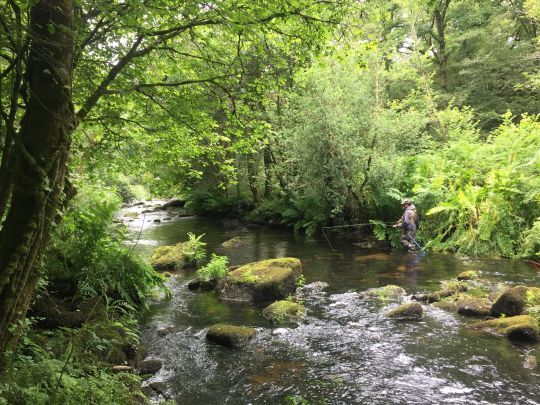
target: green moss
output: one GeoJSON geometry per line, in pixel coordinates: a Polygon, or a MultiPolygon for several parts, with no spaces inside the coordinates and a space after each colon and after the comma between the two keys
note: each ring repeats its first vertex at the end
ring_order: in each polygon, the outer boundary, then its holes
{"type": "Polygon", "coordinates": [[[442,287],[441,291],[445,291],[453,293],[452,294],[452,295],[460,292],[464,292],[468,290],[468,284],[462,281],[445,281],[443,282],[442,283],[442,287]]]}
{"type": "Polygon", "coordinates": [[[249,272],[254,275],[259,275],[264,273],[267,268],[274,268],[291,269],[296,276],[300,276],[301,272],[301,263],[299,259],[295,258],[279,258],[275,259],[270,259],[246,264],[240,267],[233,272],[231,272],[231,275],[235,274],[238,275],[249,272]]]}
{"type": "Polygon", "coordinates": [[[447,300],[442,300],[444,301],[433,302],[432,306],[437,308],[449,311],[456,311],[458,310],[458,306],[456,302],[452,300],[451,301],[447,300]]]}
{"type": "Polygon", "coordinates": [[[489,290],[486,287],[478,285],[472,287],[467,290],[467,295],[472,297],[479,298],[488,298],[489,294],[489,290]]]}
{"type": "Polygon", "coordinates": [[[293,258],[282,258],[280,259],[272,259],[246,264],[229,273],[228,278],[231,282],[236,282],[256,284],[265,284],[279,282],[287,278],[292,274],[296,277],[300,277],[301,267],[300,260],[293,258]]]}
{"type": "Polygon", "coordinates": [[[500,318],[477,323],[471,325],[471,328],[481,330],[488,333],[505,336],[512,340],[530,342],[536,342],[540,341],[540,327],[535,319],[528,315],[521,315],[517,316],[500,318]]]}
{"type": "Polygon", "coordinates": [[[412,320],[421,320],[424,314],[424,311],[422,307],[419,303],[409,303],[401,305],[387,312],[386,316],[393,319],[412,320]]]}
{"type": "Polygon", "coordinates": [[[499,335],[504,335],[508,332],[509,328],[514,328],[519,325],[526,326],[537,327],[536,323],[532,317],[528,315],[518,315],[520,316],[505,317],[479,322],[472,324],[470,328],[492,333],[499,335]]]}
{"type": "Polygon", "coordinates": [[[491,302],[484,298],[479,298],[475,297],[465,296],[457,301],[456,303],[458,307],[458,313],[462,315],[477,317],[486,317],[491,315],[491,302]]]}
{"type": "Polygon", "coordinates": [[[533,287],[529,287],[526,292],[525,297],[526,308],[527,307],[534,307],[540,305],[540,288],[533,287]]]}
{"type": "Polygon", "coordinates": [[[281,300],[275,302],[263,310],[263,316],[273,322],[278,323],[282,323],[299,319],[304,317],[306,311],[304,306],[298,303],[288,300],[281,300]]]}
{"type": "Polygon", "coordinates": [[[406,291],[401,287],[394,285],[388,285],[383,287],[377,288],[373,288],[369,289],[365,292],[365,296],[368,298],[381,300],[382,301],[386,301],[394,299],[398,299],[405,295],[406,291]]]}
{"type": "Polygon", "coordinates": [[[289,258],[273,259],[250,263],[228,273],[220,287],[219,291],[222,298],[231,300],[242,301],[254,301],[261,302],[282,299],[293,293],[296,288],[296,281],[301,274],[301,265],[299,259],[289,258]]]}
{"type": "Polygon", "coordinates": [[[179,269],[190,266],[195,265],[201,254],[200,249],[198,247],[194,249],[193,243],[189,241],[183,242],[170,246],[162,246],[155,249],[150,259],[150,264],[157,270],[162,270],[179,269]]]}
{"type": "Polygon", "coordinates": [[[152,255],[150,260],[150,264],[157,270],[171,269],[178,269],[183,267],[186,263],[186,258],[184,254],[184,243],[179,243],[172,246],[162,246],[155,249],[152,255]]]}
{"type": "Polygon", "coordinates": [[[476,271],[472,270],[468,270],[468,271],[461,272],[457,277],[457,280],[462,281],[470,280],[474,279],[478,277],[478,273],[476,271]]]}
{"type": "Polygon", "coordinates": [[[492,310],[495,315],[503,315],[512,316],[520,314],[524,310],[529,307],[540,305],[540,288],[523,286],[517,286],[515,287],[507,288],[497,299],[493,305],[492,310]]]}
{"type": "Polygon", "coordinates": [[[227,324],[217,324],[210,327],[206,336],[207,340],[229,347],[238,347],[244,344],[252,338],[256,334],[256,330],[250,327],[229,325],[227,324]]]}

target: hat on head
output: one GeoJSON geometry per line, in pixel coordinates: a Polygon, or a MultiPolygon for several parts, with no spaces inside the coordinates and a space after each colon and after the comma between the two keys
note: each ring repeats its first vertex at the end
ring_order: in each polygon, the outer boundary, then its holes
{"type": "Polygon", "coordinates": [[[401,205],[410,204],[412,204],[412,201],[409,199],[403,199],[401,203],[401,205]]]}

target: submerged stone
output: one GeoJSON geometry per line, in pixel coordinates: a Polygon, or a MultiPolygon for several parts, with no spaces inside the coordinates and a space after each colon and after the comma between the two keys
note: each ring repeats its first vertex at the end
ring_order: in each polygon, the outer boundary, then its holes
{"type": "Polygon", "coordinates": [[[306,312],[305,307],[298,303],[287,300],[281,300],[273,303],[267,307],[263,311],[263,316],[273,322],[278,324],[287,322],[296,321],[304,317],[306,312]]]}
{"type": "Polygon", "coordinates": [[[405,295],[406,291],[401,287],[394,285],[388,285],[383,287],[377,288],[372,288],[365,291],[364,296],[371,299],[377,299],[383,301],[391,300],[395,300],[399,299],[405,295]]]}
{"type": "Polygon", "coordinates": [[[256,329],[250,327],[240,326],[236,326],[225,324],[217,324],[210,327],[206,335],[206,339],[212,342],[231,348],[240,347],[247,343],[256,333],[256,329]]]}
{"type": "Polygon", "coordinates": [[[419,320],[423,318],[424,312],[423,307],[418,303],[409,303],[398,306],[397,308],[392,309],[386,313],[386,316],[393,319],[404,320],[419,320]]]}
{"type": "Polygon", "coordinates": [[[301,263],[299,259],[293,258],[281,258],[277,259],[272,259],[246,264],[228,273],[226,277],[220,281],[218,288],[221,298],[228,300],[262,302],[283,299],[292,294],[296,289],[296,282],[301,274],[301,263]]]}
{"type": "Polygon", "coordinates": [[[224,248],[236,248],[242,246],[244,243],[242,239],[238,237],[234,237],[222,243],[221,246],[224,248]]]}

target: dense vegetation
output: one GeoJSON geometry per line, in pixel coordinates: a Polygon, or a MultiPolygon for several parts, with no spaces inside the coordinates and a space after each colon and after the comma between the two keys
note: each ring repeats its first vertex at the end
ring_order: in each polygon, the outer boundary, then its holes
{"type": "MultiPolygon", "coordinates": [[[[119,205],[143,198],[178,196],[188,199],[187,208],[202,215],[242,216],[249,220],[289,226],[315,236],[323,226],[360,222],[393,220],[400,214],[399,199],[412,198],[422,214],[421,240],[433,249],[488,256],[540,259],[540,74],[538,56],[540,8],[536,0],[423,0],[313,1],[301,0],[196,2],[138,1],[4,0],[0,22],[0,352],[6,353],[1,368],[0,397],[11,403],[129,403],[137,395],[138,377],[113,374],[104,362],[117,362],[120,348],[137,347],[136,316],[150,295],[164,280],[126,246],[122,230],[112,223],[119,205]],[[40,309],[48,299],[63,307],[66,314],[79,314],[46,326],[40,309]]],[[[213,257],[200,276],[220,275],[226,267],[225,258],[213,257]]]]}

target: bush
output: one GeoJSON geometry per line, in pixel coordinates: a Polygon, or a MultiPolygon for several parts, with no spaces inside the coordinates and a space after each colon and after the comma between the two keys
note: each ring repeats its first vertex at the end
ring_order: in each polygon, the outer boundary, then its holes
{"type": "Polygon", "coordinates": [[[216,279],[223,278],[227,274],[228,258],[225,256],[220,256],[212,254],[210,262],[205,266],[197,271],[199,278],[204,281],[207,281],[211,279],[216,279]]]}
{"type": "Polygon", "coordinates": [[[144,397],[140,390],[141,379],[138,375],[127,373],[112,374],[110,365],[102,362],[104,350],[120,350],[120,346],[131,339],[121,338],[127,330],[133,336],[136,326],[133,322],[126,324],[120,319],[111,320],[86,325],[80,330],[63,328],[50,332],[38,333],[31,330],[24,335],[15,353],[6,353],[4,371],[0,378],[0,404],[78,404],[82,403],[107,404],[132,404],[139,403],[136,397],[144,397]],[[115,337],[111,337],[113,330],[119,330],[115,337]],[[108,330],[109,337],[105,337],[103,330],[108,330]]]}
{"type": "Polygon", "coordinates": [[[540,173],[538,164],[540,145],[540,123],[537,117],[524,116],[518,123],[514,123],[512,115],[506,115],[504,123],[490,135],[486,142],[480,140],[474,125],[467,116],[468,124],[455,131],[450,128],[447,145],[439,150],[417,158],[414,171],[416,201],[418,206],[425,211],[422,232],[433,240],[430,244],[432,248],[455,251],[469,255],[488,256],[523,257],[535,255],[538,251],[538,226],[536,222],[540,216],[540,173]]]}
{"type": "Polygon", "coordinates": [[[44,264],[51,283],[69,283],[74,295],[85,300],[104,295],[123,300],[133,306],[146,306],[146,296],[155,289],[163,286],[164,278],[153,270],[147,263],[125,246],[126,237],[120,228],[113,226],[112,220],[121,203],[112,190],[97,186],[83,186],[79,191],[61,224],[57,229],[44,264]]]}
{"type": "Polygon", "coordinates": [[[185,205],[187,209],[198,215],[204,216],[235,217],[241,216],[253,208],[251,203],[242,198],[228,197],[218,192],[198,192],[189,196],[185,205]]]}
{"type": "Polygon", "coordinates": [[[191,264],[198,265],[206,256],[206,251],[205,249],[206,243],[201,240],[204,234],[198,236],[188,231],[188,241],[183,243],[182,252],[185,258],[186,262],[191,264]]]}

